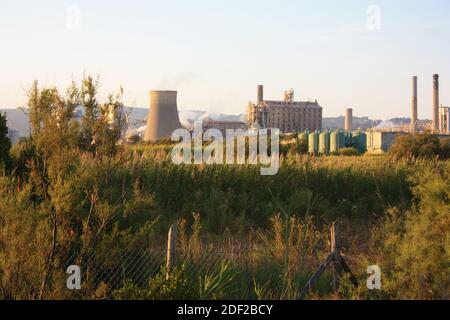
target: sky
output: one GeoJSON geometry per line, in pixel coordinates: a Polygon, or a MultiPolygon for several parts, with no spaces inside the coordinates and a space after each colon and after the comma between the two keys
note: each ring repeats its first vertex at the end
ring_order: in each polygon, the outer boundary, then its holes
{"type": "Polygon", "coordinates": [[[179,90],[178,105],[180,110],[202,110],[219,113],[238,114],[245,113],[247,102],[256,100],[256,84],[264,84],[266,99],[281,99],[285,89],[294,88],[296,100],[317,100],[322,105],[324,117],[342,115],[347,107],[354,107],[354,115],[382,119],[410,116],[411,76],[419,76],[419,118],[431,118],[432,90],[432,74],[440,73],[442,105],[450,105],[450,0],[388,0],[384,1],[346,0],[167,0],[161,1],[141,0],[70,0],[0,0],[0,107],[16,107],[26,105],[26,90],[36,78],[41,85],[55,85],[64,89],[73,79],[78,80],[85,74],[99,75],[102,97],[123,87],[127,106],[149,106],[148,90],[179,90]]]}

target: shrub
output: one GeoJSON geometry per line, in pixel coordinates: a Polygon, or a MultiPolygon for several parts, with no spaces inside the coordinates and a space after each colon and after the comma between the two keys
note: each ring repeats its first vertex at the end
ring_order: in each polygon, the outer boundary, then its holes
{"type": "Polygon", "coordinates": [[[392,145],[389,150],[389,154],[396,158],[407,158],[411,159],[416,158],[434,158],[439,155],[443,155],[445,157],[448,152],[448,143],[440,143],[439,138],[435,135],[428,133],[422,134],[408,135],[397,137],[392,145]]]}
{"type": "Polygon", "coordinates": [[[449,159],[450,157],[450,137],[446,137],[448,138],[444,138],[440,139],[440,153],[439,155],[441,159],[449,159]]]}
{"type": "Polygon", "coordinates": [[[168,300],[191,299],[198,299],[198,288],[191,283],[186,270],[187,266],[183,264],[181,267],[175,267],[167,276],[167,268],[161,268],[161,271],[154,277],[149,280],[149,284],[147,288],[139,288],[138,286],[134,285],[132,281],[128,280],[125,281],[123,287],[113,292],[112,297],[117,300],[168,300]]]}
{"type": "Polygon", "coordinates": [[[395,214],[385,228],[387,236],[382,248],[385,253],[383,270],[387,270],[386,275],[387,280],[386,285],[391,297],[403,299],[450,299],[450,236],[449,232],[450,224],[450,167],[449,163],[444,163],[442,169],[439,164],[435,166],[425,166],[414,178],[415,186],[413,190],[414,194],[418,200],[418,205],[409,211],[405,215],[395,214]]]}
{"type": "Polygon", "coordinates": [[[343,148],[339,150],[339,154],[343,156],[356,156],[360,155],[360,153],[356,148],[350,147],[348,148],[343,148]]]}

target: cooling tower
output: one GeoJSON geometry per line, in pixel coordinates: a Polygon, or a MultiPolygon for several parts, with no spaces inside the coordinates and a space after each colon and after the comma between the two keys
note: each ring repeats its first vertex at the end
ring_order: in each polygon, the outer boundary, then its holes
{"type": "Polygon", "coordinates": [[[440,75],[437,74],[433,75],[433,107],[432,114],[433,118],[432,129],[436,133],[439,129],[439,76],[440,75]]]}
{"type": "Polygon", "coordinates": [[[257,90],[257,103],[258,105],[262,102],[264,101],[264,95],[263,91],[264,93],[263,85],[258,85],[257,90]]]}
{"type": "Polygon", "coordinates": [[[150,91],[150,107],[148,115],[147,126],[145,134],[144,141],[155,141],[164,138],[170,138],[173,131],[182,127],[179,118],[177,106],[177,91],[150,91]]]}
{"type": "Polygon", "coordinates": [[[411,132],[415,132],[416,130],[417,123],[418,117],[418,93],[417,80],[419,79],[415,75],[412,79],[412,95],[411,114],[411,132]]]}
{"type": "Polygon", "coordinates": [[[353,110],[351,108],[347,108],[346,110],[345,117],[345,131],[351,131],[352,129],[353,123],[352,125],[353,119],[353,110]]]}

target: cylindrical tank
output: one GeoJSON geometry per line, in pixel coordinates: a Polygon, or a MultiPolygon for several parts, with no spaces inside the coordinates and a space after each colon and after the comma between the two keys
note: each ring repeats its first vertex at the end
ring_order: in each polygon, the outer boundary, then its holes
{"type": "Polygon", "coordinates": [[[333,153],[338,151],[339,149],[339,135],[337,130],[332,132],[331,131],[330,138],[330,153],[333,153]]]}
{"type": "Polygon", "coordinates": [[[352,132],[350,131],[346,131],[348,132],[344,132],[345,139],[344,146],[347,147],[352,147],[352,132]]]}
{"type": "Polygon", "coordinates": [[[343,130],[339,130],[339,149],[344,148],[345,146],[346,137],[345,136],[345,132],[343,130]]]}
{"type": "Polygon", "coordinates": [[[365,153],[367,150],[367,137],[366,133],[360,131],[355,133],[354,132],[352,139],[352,147],[356,148],[360,153],[365,153]]]}
{"type": "Polygon", "coordinates": [[[328,154],[330,150],[330,133],[327,131],[320,133],[319,138],[319,148],[318,152],[321,154],[328,154]]]}
{"type": "Polygon", "coordinates": [[[308,152],[311,154],[316,154],[318,153],[319,145],[319,134],[318,132],[314,132],[314,133],[309,134],[308,141],[308,152]]]}
{"type": "Polygon", "coordinates": [[[345,147],[345,135],[343,131],[338,129],[337,130],[332,132],[330,135],[330,153],[337,152],[340,150],[340,149],[345,147]]]}

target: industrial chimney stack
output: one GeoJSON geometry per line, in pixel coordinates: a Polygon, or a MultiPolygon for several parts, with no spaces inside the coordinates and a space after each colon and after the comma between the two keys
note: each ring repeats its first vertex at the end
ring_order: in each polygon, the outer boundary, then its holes
{"type": "Polygon", "coordinates": [[[418,112],[418,88],[417,84],[418,82],[418,78],[419,77],[415,76],[412,79],[412,95],[411,116],[411,132],[415,132],[417,128],[418,112]]]}
{"type": "Polygon", "coordinates": [[[345,129],[346,131],[350,131],[352,130],[353,122],[353,112],[352,108],[348,108],[346,109],[345,118],[345,129]]]}
{"type": "Polygon", "coordinates": [[[263,85],[258,85],[257,88],[257,105],[258,105],[262,102],[264,101],[264,90],[263,85]]]}
{"type": "Polygon", "coordinates": [[[432,114],[433,118],[432,129],[436,133],[439,129],[439,75],[434,73],[433,78],[433,107],[432,114]]]}

